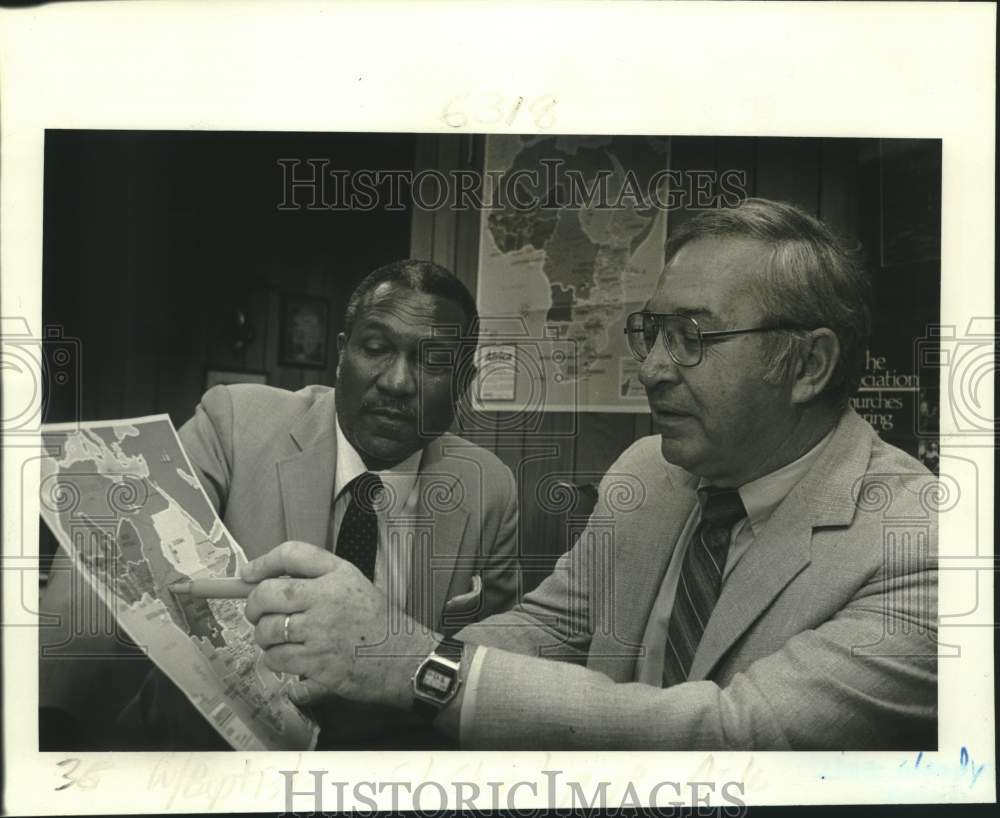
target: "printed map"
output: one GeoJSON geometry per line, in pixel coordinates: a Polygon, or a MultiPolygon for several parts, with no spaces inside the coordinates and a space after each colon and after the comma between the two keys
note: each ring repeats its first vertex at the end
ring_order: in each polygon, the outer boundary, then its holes
{"type": "Polygon", "coordinates": [[[490,196],[481,216],[478,301],[482,318],[480,359],[492,363],[481,370],[477,397],[482,408],[498,410],[522,409],[532,390],[531,377],[544,377],[544,408],[562,411],[647,411],[646,401],[622,332],[626,313],[639,309],[654,290],[661,269],[666,232],[666,210],[652,205],[642,195],[655,186],[656,174],[670,167],[668,138],[580,136],[539,137],[487,136],[486,177],[500,190],[504,179],[515,175],[538,180],[537,187],[519,201],[534,201],[535,206],[523,207],[490,196]],[[604,194],[591,199],[574,194],[573,182],[576,194],[588,191],[604,194]]]}
{"type": "Polygon", "coordinates": [[[167,415],[136,419],[44,427],[40,506],[43,519],[130,637],[140,645],[236,750],[312,749],[318,734],[317,726],[278,694],[289,679],[268,669],[253,639],[253,628],[244,616],[244,600],[207,600],[173,595],[167,588],[171,583],[186,579],[235,576],[246,559],[241,547],[230,537],[200,485],[167,415]]]}

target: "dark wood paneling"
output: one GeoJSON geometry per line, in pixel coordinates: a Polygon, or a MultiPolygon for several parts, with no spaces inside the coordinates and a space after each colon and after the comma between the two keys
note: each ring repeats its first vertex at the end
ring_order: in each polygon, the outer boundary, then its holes
{"type": "Polygon", "coordinates": [[[788,202],[798,205],[810,213],[816,214],[819,206],[820,178],[820,167],[822,140],[811,139],[757,138],[755,195],[769,199],[788,202]]]}
{"type": "MultiPolygon", "coordinates": [[[[700,174],[706,174],[705,178],[715,177],[716,153],[714,140],[701,137],[675,137],[671,140],[670,155],[670,168],[682,175],[684,191],[683,205],[672,210],[668,214],[667,230],[670,235],[699,211],[696,188],[700,174]]],[[[714,192],[714,184],[710,188],[714,192]]]]}
{"type": "MultiPolygon", "coordinates": [[[[435,229],[435,212],[418,208],[412,208],[410,244],[410,258],[422,260],[432,260],[434,255],[435,229]]],[[[416,138],[414,153],[414,172],[418,173],[423,170],[435,168],[438,160],[438,141],[441,137],[430,135],[421,135],[416,138]]]]}
{"type": "Polygon", "coordinates": [[[578,429],[575,442],[573,469],[578,475],[578,481],[593,482],[593,475],[601,475],[635,439],[635,420],[637,416],[621,413],[583,413],[577,417],[578,429]]]}
{"type": "MultiPolygon", "coordinates": [[[[479,261],[481,212],[474,209],[458,209],[456,213],[456,226],[454,272],[466,285],[475,296],[479,261]]],[[[484,140],[471,135],[461,137],[459,163],[459,169],[481,171],[484,166],[484,140]]]]}
{"type": "Polygon", "coordinates": [[[858,186],[858,143],[834,139],[823,139],[821,145],[820,168],[820,189],[817,215],[831,228],[837,233],[843,236],[856,235],[858,222],[857,194],[858,186]]]}
{"type": "Polygon", "coordinates": [[[570,413],[547,412],[525,419],[520,459],[514,471],[519,493],[519,542],[525,590],[530,590],[549,574],[555,561],[570,545],[564,517],[568,509],[563,502],[565,494],[554,484],[558,481],[573,482],[577,476],[574,458],[579,434],[578,423],[580,416],[570,413]]]}
{"type": "MultiPolygon", "coordinates": [[[[756,173],[757,169],[756,154],[756,139],[740,137],[723,137],[714,140],[715,160],[715,170],[721,179],[732,170],[744,175],[744,193],[748,196],[756,196],[756,173]]],[[[726,186],[732,188],[731,184],[726,186]]]]}
{"type": "Polygon", "coordinates": [[[634,435],[633,439],[637,440],[653,433],[652,418],[650,414],[646,413],[633,415],[634,423],[634,435]]]}
{"type": "Polygon", "coordinates": [[[496,412],[489,414],[494,424],[493,442],[491,448],[506,465],[516,474],[523,455],[525,440],[525,435],[523,427],[524,418],[522,413],[512,412],[496,412]]]}
{"type": "Polygon", "coordinates": [[[49,420],[110,418],[167,411],[178,424],[189,417],[203,389],[205,368],[267,370],[271,384],[296,389],[308,383],[333,383],[336,369],[335,338],[348,294],[360,278],[376,266],[409,255],[410,219],[409,212],[277,210],[284,193],[277,158],[328,158],[331,169],[412,168],[416,139],[414,135],[157,133],[51,131],[47,134],[44,231],[43,320],[82,342],[81,408],[64,398],[51,402],[49,420]],[[329,366],[320,370],[281,366],[278,359],[280,293],[287,290],[328,299],[331,309],[329,366]],[[244,349],[234,349],[232,334],[237,308],[243,308],[256,337],[244,349]]]}
{"type": "MultiPolygon", "coordinates": [[[[434,222],[435,238],[431,260],[454,272],[456,267],[456,248],[458,241],[459,228],[457,222],[457,214],[449,202],[443,207],[434,210],[434,222]]],[[[461,136],[453,134],[441,135],[437,140],[438,149],[436,160],[436,170],[450,178],[454,171],[460,167],[462,161],[461,136]]],[[[420,189],[420,199],[430,204],[438,193],[436,184],[425,183],[420,189]]]]}

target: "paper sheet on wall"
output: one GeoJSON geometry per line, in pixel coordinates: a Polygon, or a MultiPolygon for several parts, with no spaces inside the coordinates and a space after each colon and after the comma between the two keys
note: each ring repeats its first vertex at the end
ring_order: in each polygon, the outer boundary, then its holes
{"type": "Polygon", "coordinates": [[[116,617],[119,624],[180,689],[232,747],[239,750],[313,749],[319,728],[280,694],[291,678],[268,670],[244,613],[245,600],[206,600],[172,595],[167,586],[183,579],[235,576],[247,557],[218,517],[183,450],[168,415],[136,419],[43,426],[43,453],[40,483],[42,517],[79,570],[116,617]]]}
{"type": "Polygon", "coordinates": [[[671,158],[668,138],[627,136],[522,136],[499,134],[486,137],[487,206],[482,207],[477,297],[480,315],[480,345],[489,357],[493,350],[516,349],[515,364],[508,368],[503,390],[493,388],[500,378],[496,367],[479,371],[478,407],[486,410],[531,413],[538,411],[649,412],[644,390],[622,377],[619,361],[629,355],[623,331],[626,314],[641,309],[654,292],[662,268],[668,209],[654,202],[668,199],[666,173],[671,158]]]}

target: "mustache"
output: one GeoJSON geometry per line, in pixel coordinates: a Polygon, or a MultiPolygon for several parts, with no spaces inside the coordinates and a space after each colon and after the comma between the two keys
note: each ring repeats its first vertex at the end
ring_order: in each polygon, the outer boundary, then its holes
{"type": "Polygon", "coordinates": [[[373,400],[369,399],[362,402],[362,409],[369,412],[374,411],[386,410],[400,414],[410,419],[416,419],[417,412],[408,402],[388,399],[373,400]]]}

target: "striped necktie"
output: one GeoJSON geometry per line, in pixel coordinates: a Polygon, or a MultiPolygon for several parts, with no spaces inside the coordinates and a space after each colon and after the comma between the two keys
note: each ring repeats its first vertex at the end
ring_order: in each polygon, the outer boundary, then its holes
{"type": "Polygon", "coordinates": [[[698,498],[702,507],[701,518],[685,554],[668,628],[662,685],[666,687],[686,681],[699,643],[719,596],[730,542],[730,532],[735,523],[747,515],[737,490],[706,487],[698,491],[698,498]]]}
{"type": "Polygon", "coordinates": [[[344,516],[337,536],[335,554],[354,564],[371,582],[374,576],[378,542],[378,521],[375,509],[378,505],[383,489],[382,481],[375,473],[364,472],[349,483],[347,489],[351,494],[352,500],[344,516]]]}

